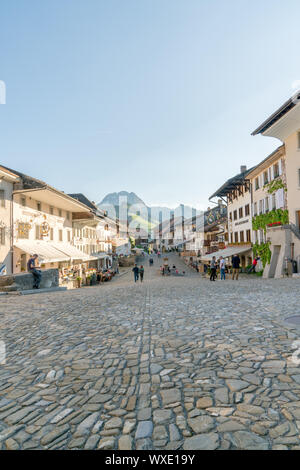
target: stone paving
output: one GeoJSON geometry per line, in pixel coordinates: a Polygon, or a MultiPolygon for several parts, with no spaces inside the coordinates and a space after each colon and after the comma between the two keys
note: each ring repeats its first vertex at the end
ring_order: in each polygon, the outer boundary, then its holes
{"type": "MultiPolygon", "coordinates": [[[[34,296],[8,296],[0,298],[0,339],[5,341],[7,352],[6,365],[0,365],[0,449],[244,449],[300,449],[300,366],[291,359],[295,349],[294,341],[300,339],[300,331],[284,324],[284,318],[299,312],[299,279],[266,280],[243,276],[239,281],[211,282],[188,270],[185,278],[163,277],[158,274],[157,259],[153,269],[146,266],[144,283],[134,284],[131,272],[102,286],[34,296]]],[[[178,267],[181,261],[174,255],[173,260],[178,267]]]]}

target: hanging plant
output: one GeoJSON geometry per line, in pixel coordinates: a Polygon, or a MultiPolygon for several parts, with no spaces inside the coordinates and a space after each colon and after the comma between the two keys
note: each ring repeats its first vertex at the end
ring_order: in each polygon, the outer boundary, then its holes
{"type": "Polygon", "coordinates": [[[264,186],[264,190],[265,188],[269,194],[272,194],[280,189],[284,189],[285,193],[287,191],[287,187],[286,186],[283,182],[282,179],[276,179],[269,183],[264,186]]]}
{"type": "Polygon", "coordinates": [[[267,213],[258,215],[252,219],[252,226],[253,230],[257,231],[260,230],[264,230],[264,233],[266,233],[266,229],[268,225],[281,223],[283,225],[287,225],[289,222],[289,217],[288,210],[278,209],[277,209],[267,213]]]}
{"type": "Polygon", "coordinates": [[[264,268],[265,268],[266,264],[270,264],[271,260],[272,253],[270,249],[270,242],[266,242],[268,243],[264,243],[258,244],[260,243],[255,243],[253,246],[253,253],[254,257],[260,257],[261,260],[264,268]]]}

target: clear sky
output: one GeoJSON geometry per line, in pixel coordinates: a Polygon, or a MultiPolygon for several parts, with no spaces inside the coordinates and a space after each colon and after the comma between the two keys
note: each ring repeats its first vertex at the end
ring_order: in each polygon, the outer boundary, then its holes
{"type": "Polygon", "coordinates": [[[255,128],[293,94],[293,82],[300,80],[299,41],[300,0],[142,0],[17,0],[0,2],[0,78],[7,86],[6,105],[0,105],[0,163],[41,179],[66,192],[82,192],[97,203],[109,192],[124,190],[134,191],[148,204],[175,206],[179,203],[191,204],[198,208],[207,208],[209,196],[227,179],[238,173],[241,164],[252,166],[264,158],[281,143],[272,138],[250,136],[255,128]]]}

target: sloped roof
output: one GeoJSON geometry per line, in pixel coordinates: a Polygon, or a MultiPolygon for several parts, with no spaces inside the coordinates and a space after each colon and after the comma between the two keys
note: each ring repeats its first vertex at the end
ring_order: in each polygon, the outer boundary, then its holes
{"type": "Polygon", "coordinates": [[[229,192],[235,189],[239,186],[243,184],[244,184],[247,179],[247,175],[252,171],[253,171],[256,166],[255,166],[250,169],[236,175],[225,182],[209,199],[210,200],[216,197],[226,197],[229,192]]]}
{"type": "Polygon", "coordinates": [[[90,208],[94,211],[101,212],[94,203],[89,200],[84,194],[80,193],[77,193],[73,194],[67,194],[74,199],[75,199],[84,204],[90,208]]]}
{"type": "Polygon", "coordinates": [[[278,109],[269,117],[254,131],[253,131],[251,135],[256,136],[254,135],[262,134],[268,129],[272,126],[278,121],[299,103],[300,94],[296,95],[298,96],[294,96],[288,100],[278,109]]]}

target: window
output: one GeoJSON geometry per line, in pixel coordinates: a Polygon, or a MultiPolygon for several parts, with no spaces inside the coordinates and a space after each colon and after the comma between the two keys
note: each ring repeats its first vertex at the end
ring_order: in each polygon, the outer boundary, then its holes
{"type": "Polygon", "coordinates": [[[258,215],[257,214],[257,202],[255,202],[254,205],[254,216],[258,215]]]}
{"type": "Polygon", "coordinates": [[[245,216],[249,216],[250,214],[250,206],[248,203],[245,207],[245,216]]]}
{"type": "Polygon", "coordinates": [[[53,228],[50,228],[50,240],[52,240],[53,242],[54,238],[54,233],[53,228]]]}
{"type": "Polygon", "coordinates": [[[69,230],[67,233],[67,239],[69,243],[71,240],[71,233],[69,230]]]}
{"type": "Polygon", "coordinates": [[[300,151],[300,132],[298,132],[298,148],[300,151]]]}
{"type": "Polygon", "coordinates": [[[50,214],[53,215],[54,213],[54,209],[51,205],[50,207],[50,214]]]}
{"type": "Polygon", "coordinates": [[[279,177],[279,165],[277,162],[273,167],[274,179],[278,177],[279,177]]]}
{"type": "Polygon", "coordinates": [[[237,220],[237,210],[235,210],[234,213],[234,220],[237,220]]]}
{"type": "Polygon", "coordinates": [[[265,213],[268,213],[269,211],[269,197],[266,197],[265,200],[265,213]]]}
{"type": "Polygon", "coordinates": [[[263,200],[260,200],[259,203],[259,214],[262,214],[263,212],[263,200]]]}
{"type": "Polygon", "coordinates": [[[246,238],[247,242],[251,242],[251,230],[246,230],[246,238]]]}
{"type": "Polygon", "coordinates": [[[19,223],[18,226],[18,238],[23,239],[28,239],[29,237],[30,224],[26,223],[19,223]]]}
{"type": "Polygon", "coordinates": [[[272,196],[272,210],[276,209],[276,196],[274,193],[272,196]]]}
{"type": "Polygon", "coordinates": [[[244,231],[240,231],[240,242],[244,242],[244,231]]]}
{"type": "Polygon", "coordinates": [[[258,190],[259,188],[259,180],[258,176],[255,180],[255,190],[258,190]]]}
{"type": "Polygon", "coordinates": [[[35,228],[35,238],[38,240],[42,239],[41,238],[41,229],[40,225],[36,225],[35,228]]]}
{"type": "Polygon", "coordinates": [[[5,245],[5,227],[1,227],[0,230],[0,243],[1,245],[5,245]]]}
{"type": "Polygon", "coordinates": [[[70,212],[67,212],[66,215],[67,220],[70,220],[70,212]]]}
{"type": "Polygon", "coordinates": [[[21,202],[20,200],[22,206],[25,207],[26,205],[26,197],[22,196],[21,198],[21,202]]]}
{"type": "Polygon", "coordinates": [[[0,190],[0,207],[5,207],[5,192],[4,190],[0,190]]]}
{"type": "Polygon", "coordinates": [[[263,175],[264,185],[268,184],[269,180],[268,179],[268,171],[265,171],[263,175]]]}
{"type": "Polygon", "coordinates": [[[60,229],[59,232],[59,241],[63,241],[63,230],[60,229]]]}
{"type": "Polygon", "coordinates": [[[238,232],[235,232],[234,235],[235,243],[238,243],[238,232]]]}
{"type": "Polygon", "coordinates": [[[240,219],[243,218],[243,208],[239,208],[239,217],[240,219]]]}
{"type": "Polygon", "coordinates": [[[300,188],[300,169],[298,169],[298,185],[300,188]]]}
{"type": "Polygon", "coordinates": [[[41,203],[39,202],[37,202],[37,210],[40,211],[41,211],[41,203]]]}
{"type": "Polygon", "coordinates": [[[60,209],[58,209],[58,213],[59,217],[62,217],[62,210],[60,209]]]}
{"type": "MultiPolygon", "coordinates": [[[[232,221],[232,212],[230,212],[229,217],[230,221],[232,221]]],[[[299,171],[299,183],[300,181],[300,169],[299,171]]],[[[300,187],[300,182],[299,185],[300,187]]]]}

